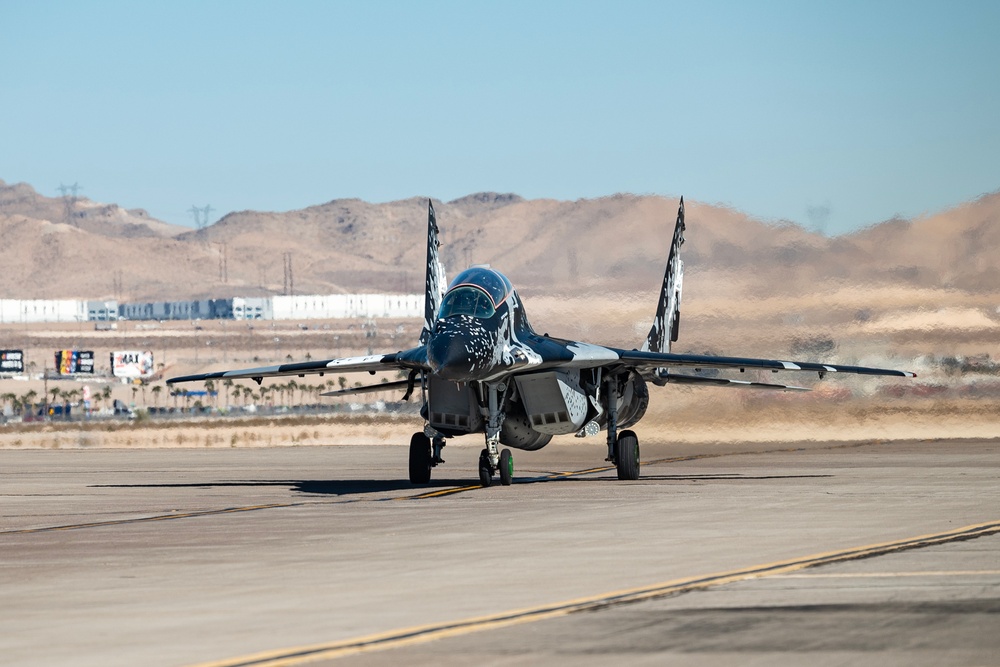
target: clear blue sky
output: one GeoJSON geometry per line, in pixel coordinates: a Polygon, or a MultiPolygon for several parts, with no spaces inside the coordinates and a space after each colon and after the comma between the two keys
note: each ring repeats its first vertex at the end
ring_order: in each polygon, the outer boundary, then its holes
{"type": "Polygon", "coordinates": [[[448,199],[483,190],[517,193],[528,198],[576,199],[623,192],[665,194],[730,205],[765,218],[788,219],[835,234],[889,218],[936,211],[1000,188],[1000,2],[416,2],[61,2],[0,0],[0,180],[29,182],[44,194],[56,195],[59,184],[79,182],[90,199],[146,209],[162,220],[191,225],[190,206],[211,204],[219,215],[236,209],[291,210],[346,196],[381,202],[418,195],[448,199]]]}

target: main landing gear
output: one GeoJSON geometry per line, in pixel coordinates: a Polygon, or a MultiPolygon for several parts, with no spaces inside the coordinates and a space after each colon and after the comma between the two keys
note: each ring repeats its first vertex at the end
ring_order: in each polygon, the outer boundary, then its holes
{"type": "Polygon", "coordinates": [[[607,461],[612,462],[616,465],[618,480],[639,480],[640,466],[640,452],[638,438],[633,431],[627,429],[618,434],[617,429],[618,409],[617,411],[618,393],[617,382],[614,377],[609,377],[606,382],[606,388],[605,392],[606,402],[605,408],[608,416],[607,429],[608,455],[607,461]]]}
{"type": "Polygon", "coordinates": [[[422,431],[412,434],[409,450],[409,479],[412,484],[425,484],[430,481],[432,468],[440,463],[445,463],[441,456],[441,450],[445,445],[444,438],[439,435],[432,438],[422,431]]]}
{"type": "Polygon", "coordinates": [[[618,435],[615,450],[615,462],[619,480],[639,480],[639,473],[640,463],[638,438],[633,431],[625,430],[618,435]]]}

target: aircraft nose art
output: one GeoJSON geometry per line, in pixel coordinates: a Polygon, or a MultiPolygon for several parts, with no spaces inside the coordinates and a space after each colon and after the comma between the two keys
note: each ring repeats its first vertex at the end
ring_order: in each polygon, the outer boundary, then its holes
{"type": "Polygon", "coordinates": [[[428,344],[428,361],[434,373],[445,379],[453,381],[465,381],[476,380],[488,375],[492,365],[494,342],[488,332],[477,322],[450,322],[438,327],[428,344]]]}

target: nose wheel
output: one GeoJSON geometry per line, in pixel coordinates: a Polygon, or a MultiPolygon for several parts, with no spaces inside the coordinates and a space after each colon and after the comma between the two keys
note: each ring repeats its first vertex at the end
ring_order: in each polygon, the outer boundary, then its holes
{"type": "Polygon", "coordinates": [[[505,448],[500,452],[498,465],[494,467],[491,462],[491,458],[488,449],[483,449],[479,459],[479,475],[481,484],[484,488],[492,485],[494,475],[499,472],[500,483],[504,486],[508,486],[512,484],[514,466],[513,457],[511,451],[505,448]]]}

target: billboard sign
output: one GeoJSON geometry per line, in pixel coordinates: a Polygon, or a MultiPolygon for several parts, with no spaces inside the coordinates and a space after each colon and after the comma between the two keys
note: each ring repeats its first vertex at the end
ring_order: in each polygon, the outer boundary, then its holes
{"type": "Polygon", "coordinates": [[[5,373],[24,373],[24,356],[22,350],[0,350],[0,372],[5,373]]]}
{"type": "Polygon", "coordinates": [[[124,378],[144,378],[153,375],[153,355],[151,351],[116,351],[111,353],[111,368],[114,376],[124,378]]]}
{"type": "Polygon", "coordinates": [[[55,352],[55,362],[57,372],[61,375],[68,375],[82,373],[94,373],[94,351],[66,350],[60,350],[55,352]]]}

